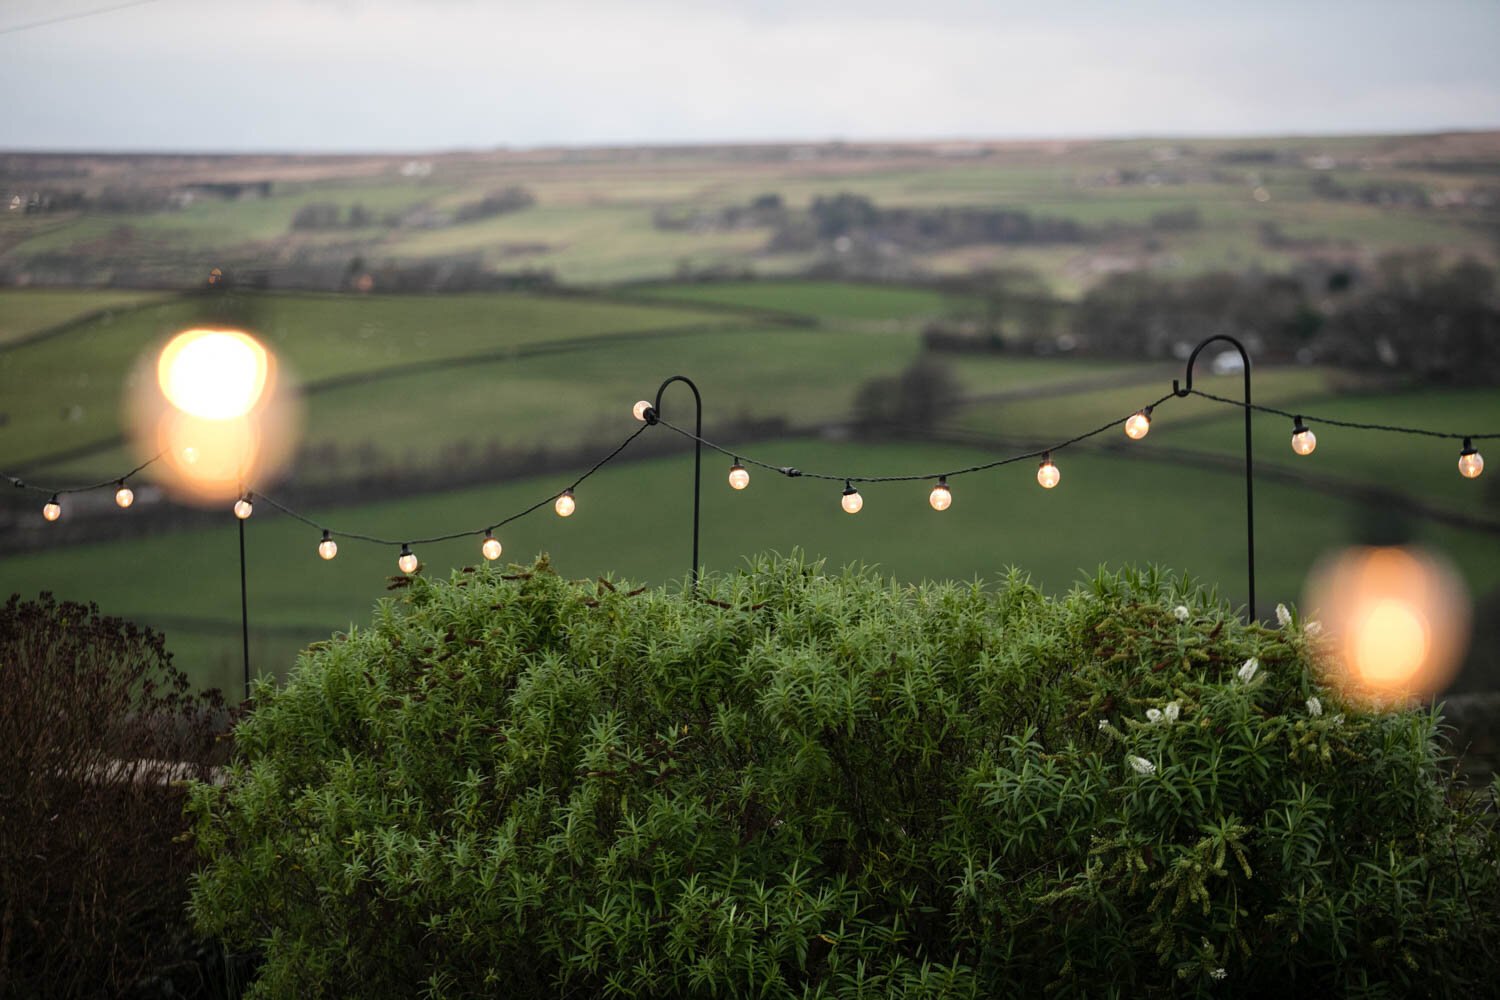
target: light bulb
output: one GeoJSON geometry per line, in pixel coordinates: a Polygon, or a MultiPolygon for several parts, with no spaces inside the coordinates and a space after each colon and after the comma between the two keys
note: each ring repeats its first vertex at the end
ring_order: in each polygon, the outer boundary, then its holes
{"type": "Polygon", "coordinates": [[[634,404],[632,410],[633,414],[636,419],[643,422],[647,420],[647,415],[653,408],[651,403],[646,400],[640,400],[634,404]]]}
{"type": "Polygon", "coordinates": [[[118,506],[122,508],[127,508],[131,506],[134,500],[134,494],[132,490],[121,481],[115,495],[115,500],[118,506]]]}
{"type": "Polygon", "coordinates": [[[1312,453],[1316,446],[1316,435],[1304,425],[1301,417],[1297,415],[1294,419],[1294,430],[1291,440],[1291,447],[1298,455],[1307,455],[1312,453]]]}
{"type": "Polygon", "coordinates": [[[939,481],[929,494],[929,504],[935,511],[943,511],[949,508],[952,502],[952,496],[945,477],[940,477],[939,481]]]}
{"type": "Polygon", "coordinates": [[[1128,437],[1135,440],[1143,439],[1149,433],[1151,417],[1149,407],[1130,416],[1125,423],[1125,431],[1128,437]]]}
{"type": "Polygon", "coordinates": [[[743,490],[748,486],[750,479],[749,473],[736,459],[728,475],[728,481],[732,488],[736,490],[743,490]]]}
{"type": "Polygon", "coordinates": [[[414,573],[418,566],[418,559],[410,550],[409,545],[403,544],[398,560],[398,568],[405,574],[409,575],[414,573]]]}
{"type": "Polygon", "coordinates": [[[862,509],[863,501],[859,493],[847,480],[846,487],[842,494],[841,505],[844,511],[851,514],[857,513],[862,509]]]}
{"type": "Polygon", "coordinates": [[[46,520],[51,521],[56,521],[60,517],[61,509],[57,497],[53,496],[43,507],[43,515],[46,520]]]}
{"type": "Polygon", "coordinates": [[[241,520],[249,519],[253,512],[253,506],[248,496],[247,496],[235,502],[233,508],[233,512],[235,516],[241,520]]]}
{"type": "Polygon", "coordinates": [[[1471,439],[1466,437],[1464,443],[1458,463],[1459,472],[1466,478],[1475,479],[1483,472],[1484,462],[1481,454],[1473,448],[1471,439]]]}
{"type": "Polygon", "coordinates": [[[567,489],[556,499],[555,508],[557,514],[562,517],[568,517],[572,515],[576,508],[576,503],[571,489],[567,489]]]}
{"type": "Polygon", "coordinates": [[[330,531],[325,529],[322,534],[322,539],[318,545],[318,554],[325,560],[332,560],[336,555],[338,550],[337,543],[332,539],[330,531]]]}
{"type": "Polygon", "coordinates": [[[492,561],[498,559],[502,553],[502,544],[487,531],[481,546],[482,555],[488,560],[492,561]]]}
{"type": "Polygon", "coordinates": [[[1037,481],[1043,488],[1050,489],[1055,487],[1060,481],[1060,471],[1052,461],[1049,452],[1040,464],[1037,473],[1037,481]]]}

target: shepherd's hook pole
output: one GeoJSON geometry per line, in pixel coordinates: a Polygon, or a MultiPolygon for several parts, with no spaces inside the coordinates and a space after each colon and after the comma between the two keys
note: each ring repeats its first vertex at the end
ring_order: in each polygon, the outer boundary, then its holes
{"type": "Polygon", "coordinates": [[[1192,393],[1194,363],[1200,352],[1209,344],[1217,340],[1226,341],[1238,351],[1243,363],[1244,388],[1245,472],[1247,534],[1248,598],[1249,619],[1256,620],[1254,539],[1253,518],[1253,494],[1251,416],[1251,364],[1247,351],[1237,339],[1227,335],[1220,334],[1206,338],[1193,349],[1186,363],[1186,386],[1180,389],[1178,380],[1173,379],[1173,389],[1176,396],[1185,397],[1192,393]]]}
{"type": "Polygon", "coordinates": [[[699,541],[702,435],[702,398],[697,387],[688,377],[675,375],[665,380],[658,389],[653,407],[646,414],[647,422],[654,424],[660,415],[663,392],[671,383],[681,381],[693,391],[696,403],[695,446],[694,491],[693,505],[691,586],[695,591],[699,576],[699,541]]]}
{"type": "Polygon", "coordinates": [[[250,669],[248,635],[248,620],[246,586],[245,525],[244,519],[238,519],[239,533],[239,548],[242,618],[243,665],[245,698],[248,700],[250,692],[250,669]]]}

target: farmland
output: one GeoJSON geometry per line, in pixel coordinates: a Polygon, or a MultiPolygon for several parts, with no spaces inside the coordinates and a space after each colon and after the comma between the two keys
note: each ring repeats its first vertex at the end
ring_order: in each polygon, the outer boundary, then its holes
{"type": "MultiPolygon", "coordinates": [[[[332,528],[402,539],[484,526],[552,494],[583,470],[558,465],[542,476],[509,466],[478,485],[449,488],[458,465],[497,448],[599,456],[638,427],[628,408],[669,374],[689,374],[704,391],[708,431],[740,429],[732,445],[748,456],[830,474],[885,475],[953,469],[1048,445],[1125,414],[1166,393],[1181,367],[1157,362],[983,354],[947,358],[958,392],[922,442],[847,439],[858,388],[870,379],[895,376],[923,356],[918,328],[955,307],[950,297],[926,289],[794,281],[641,287],[631,297],[506,294],[456,296],[252,295],[236,305],[307,383],[306,449],[287,490],[323,484],[313,519],[332,528]],[[362,442],[376,453],[366,460],[420,481],[397,498],[339,488],[357,477],[362,442]],[[754,420],[782,420],[783,433],[755,436],[754,420]]],[[[926,506],[926,483],[868,485],[858,517],[839,512],[837,484],[757,471],[744,494],[724,486],[725,457],[705,457],[702,561],[712,571],[732,571],[750,553],[800,547],[836,566],[865,561],[906,582],[937,577],[993,579],[1014,565],[1054,593],[1101,563],[1152,562],[1187,571],[1243,601],[1243,486],[1237,466],[1240,411],[1194,399],[1165,402],[1146,441],[1129,444],[1117,431],[1059,454],[1063,485],[1039,490],[1030,461],[954,481],[954,508],[939,515],[926,506]]],[[[1319,427],[1320,449],[1307,459],[1291,454],[1285,420],[1257,416],[1257,549],[1262,609],[1298,598],[1303,574],[1317,555],[1406,510],[1402,531],[1451,555],[1477,595],[1500,589],[1500,535],[1458,523],[1496,521],[1494,491],[1456,476],[1454,444],[1319,427]]],[[[239,672],[237,545],[233,519],[133,531],[130,518],[150,516],[151,506],[78,512],[111,536],[76,545],[47,545],[31,498],[4,497],[10,536],[27,544],[0,563],[0,592],[52,590],[164,628],[179,660],[198,680],[233,686],[239,672]]],[[[0,469],[48,482],[105,479],[134,462],[109,441],[119,433],[117,399],[134,357],[201,316],[214,300],[191,297],[153,302],[0,352],[9,424],[0,442],[0,469]]],[[[642,459],[611,464],[578,490],[579,513],[563,521],[546,508],[504,528],[505,558],[525,563],[545,551],[567,577],[609,576],[656,584],[682,580],[688,572],[691,464],[688,444],[660,427],[642,437],[642,459]]],[[[261,505],[247,526],[251,653],[257,668],[283,677],[299,647],[366,619],[394,570],[395,549],[345,540],[332,564],[316,559],[314,530],[261,505]]],[[[1484,430],[1500,424],[1500,402],[1491,390],[1426,391],[1390,385],[1351,392],[1346,377],[1315,365],[1258,368],[1256,400],[1283,408],[1361,421],[1484,430]]],[[[427,573],[444,573],[478,559],[475,538],[419,547],[427,573]]],[[[1237,398],[1240,377],[1200,374],[1195,387],[1237,398]]],[[[688,392],[670,389],[663,407],[673,421],[688,422],[688,392]]],[[[72,312],[97,308],[91,292],[72,312]]]]}

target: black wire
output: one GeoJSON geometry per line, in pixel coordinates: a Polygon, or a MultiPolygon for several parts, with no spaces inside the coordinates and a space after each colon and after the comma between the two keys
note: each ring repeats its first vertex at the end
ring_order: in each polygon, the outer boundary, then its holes
{"type": "Polygon", "coordinates": [[[1303,413],[1297,413],[1223,397],[1192,389],[1190,393],[1213,401],[1294,419],[1299,417],[1305,421],[1354,429],[1371,430],[1426,436],[1444,439],[1468,439],[1479,440],[1500,438],[1500,433],[1488,434],[1461,434],[1431,431],[1423,429],[1386,425],[1357,423],[1313,416],[1303,413]]]}
{"type": "MultiPolygon", "coordinates": [[[[789,466],[777,466],[746,457],[744,451],[732,451],[675,425],[657,416],[658,423],[689,439],[740,461],[794,478],[800,477],[831,481],[875,483],[932,480],[983,471],[1045,455],[1105,432],[1127,421],[1138,411],[1111,421],[1099,427],[1045,448],[978,465],[948,471],[923,474],[879,477],[826,474],[806,472],[789,466]]],[[[1147,406],[1153,408],[1174,397],[1175,393],[1169,393],[1147,406]]]]}
{"type": "Polygon", "coordinates": [[[81,493],[119,484],[140,472],[160,459],[163,453],[159,453],[125,474],[108,479],[99,483],[83,486],[54,489],[31,484],[18,477],[0,474],[0,478],[5,478],[13,487],[31,490],[51,496],[59,496],[67,494],[81,493]]]}
{"type": "Polygon", "coordinates": [[[553,502],[565,493],[574,489],[622,452],[632,442],[649,428],[649,423],[641,427],[623,441],[612,451],[566,487],[537,502],[526,509],[485,527],[423,538],[409,539],[391,539],[332,529],[288,507],[263,493],[255,492],[254,499],[265,501],[283,513],[312,527],[340,539],[365,541],[382,545],[413,545],[430,544],[472,536],[485,534],[523,517],[553,502]]]}
{"type": "Polygon", "coordinates": [[[76,12],[38,21],[13,25],[0,28],[0,35],[8,34],[89,17],[156,2],[158,0],[129,0],[131,1],[111,6],[76,12]]]}

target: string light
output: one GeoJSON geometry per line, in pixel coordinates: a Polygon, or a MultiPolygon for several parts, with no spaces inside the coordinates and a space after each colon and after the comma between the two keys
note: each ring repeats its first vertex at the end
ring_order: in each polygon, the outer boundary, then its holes
{"type": "Polygon", "coordinates": [[[1458,464],[1459,472],[1466,478],[1473,479],[1479,477],[1483,471],[1484,461],[1481,455],[1472,445],[1471,437],[1465,437],[1458,464]]]}
{"type": "Polygon", "coordinates": [[[417,557],[410,550],[409,544],[403,543],[398,559],[398,567],[402,573],[409,575],[413,574],[419,566],[417,557]]]}
{"type": "Polygon", "coordinates": [[[1052,460],[1049,452],[1044,455],[1043,460],[1039,465],[1036,477],[1039,484],[1046,489],[1053,489],[1060,482],[1060,472],[1052,460]]]}
{"type": "MultiPolygon", "coordinates": [[[[876,477],[848,477],[806,472],[796,468],[743,459],[716,444],[661,419],[647,401],[641,400],[633,408],[633,414],[648,426],[659,423],[681,435],[733,458],[728,480],[734,490],[747,488],[750,475],[745,465],[752,464],[792,478],[803,477],[845,481],[840,504],[847,513],[858,513],[864,500],[851,483],[856,478],[866,482],[910,481],[935,478],[931,474],[876,477]]],[[[529,514],[552,501],[559,516],[568,517],[577,509],[573,489],[616,457],[647,427],[639,428],[564,490],[486,528],[480,550],[487,560],[500,557],[501,547],[492,529],[529,514]]],[[[1022,454],[940,474],[929,496],[929,503],[939,511],[950,508],[953,497],[946,477],[991,469],[1041,455],[1036,477],[1042,488],[1055,488],[1061,477],[1050,450],[1022,454]]],[[[161,458],[160,454],[120,477],[95,484],[52,491],[9,475],[0,475],[13,486],[51,495],[42,512],[48,521],[56,521],[61,515],[60,494],[114,487],[116,503],[124,509],[134,502],[134,494],[125,481],[161,458]]],[[[1466,436],[1416,428],[1355,423],[1317,416],[1316,422],[1343,427],[1445,438],[1463,438],[1458,468],[1465,478],[1477,478],[1483,471],[1483,458],[1471,443],[1475,439],[1500,438],[1500,434],[1466,436]]],[[[1185,393],[1254,411],[1280,415],[1294,420],[1293,445],[1298,454],[1309,454],[1315,449],[1315,437],[1299,415],[1269,407],[1224,398],[1196,389],[1185,393]]],[[[1122,420],[1116,420],[1053,445],[1053,450],[1083,441],[1123,424],[1129,437],[1137,440],[1147,435],[1155,406],[1179,393],[1175,392],[1122,420]]],[[[335,557],[338,548],[331,530],[262,494],[276,509],[322,531],[318,552],[326,561],[335,557]]],[[[407,542],[402,542],[398,564],[404,572],[413,573],[419,565],[407,542]]],[[[252,495],[248,490],[233,506],[234,515],[242,521],[253,513],[252,495]]],[[[455,539],[476,534],[475,529],[416,540],[417,544],[455,539]]],[[[341,531],[341,537],[382,544],[398,544],[393,540],[341,531]]]]}
{"type": "Polygon", "coordinates": [[[844,511],[851,514],[857,513],[862,509],[863,501],[859,493],[847,479],[846,486],[842,494],[841,505],[844,511]]]}
{"type": "Polygon", "coordinates": [[[493,561],[499,558],[502,553],[502,546],[499,540],[495,539],[490,531],[486,531],[481,547],[482,555],[488,560],[493,561]]]}
{"type": "Polygon", "coordinates": [[[1153,406],[1147,407],[1130,416],[1126,421],[1124,427],[1126,435],[1134,440],[1139,440],[1145,437],[1149,431],[1153,406]]]}
{"type": "Polygon", "coordinates": [[[1303,424],[1303,418],[1299,415],[1294,418],[1294,429],[1291,440],[1291,448],[1299,455],[1309,455],[1316,449],[1316,435],[1303,424]]]}
{"type": "Polygon", "coordinates": [[[929,504],[935,511],[946,511],[952,504],[952,495],[946,481],[946,476],[942,476],[929,494],[929,504]]]}

